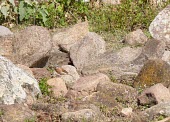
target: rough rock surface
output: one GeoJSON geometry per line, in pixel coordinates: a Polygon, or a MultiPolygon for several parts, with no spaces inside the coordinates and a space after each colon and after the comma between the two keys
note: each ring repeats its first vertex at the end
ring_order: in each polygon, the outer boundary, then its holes
{"type": "Polygon", "coordinates": [[[76,122],[87,121],[93,121],[102,122],[103,120],[101,119],[102,117],[100,112],[97,112],[91,109],[84,109],[77,111],[73,112],[69,112],[62,114],[62,120],[63,122],[67,122],[69,121],[73,122],[78,121],[76,122]]]}
{"type": "Polygon", "coordinates": [[[146,43],[148,39],[146,35],[145,35],[141,29],[137,29],[136,31],[131,32],[125,36],[124,42],[130,45],[135,46],[142,45],[146,43]]]}
{"type": "Polygon", "coordinates": [[[39,81],[43,78],[50,78],[51,77],[51,73],[45,68],[30,68],[32,71],[35,78],[36,79],[39,81]]]}
{"type": "Polygon", "coordinates": [[[72,89],[68,92],[67,96],[73,98],[80,97],[78,98],[83,97],[84,97],[89,95],[96,91],[97,86],[99,82],[103,82],[110,81],[110,80],[106,75],[99,73],[94,75],[82,77],[76,82],[74,84],[71,88],[72,89]]]}
{"type": "Polygon", "coordinates": [[[1,41],[0,46],[0,55],[5,57],[9,59],[13,58],[12,57],[13,51],[13,46],[12,46],[14,38],[13,36],[6,36],[4,37],[0,37],[0,43],[1,41]]]}
{"type": "Polygon", "coordinates": [[[13,33],[7,28],[3,26],[0,26],[0,37],[7,36],[8,35],[12,35],[13,33]]]}
{"type": "Polygon", "coordinates": [[[143,91],[142,93],[138,98],[139,104],[144,105],[153,105],[165,102],[170,102],[170,91],[167,89],[169,88],[167,88],[160,83],[157,84],[143,91]]]}
{"type": "Polygon", "coordinates": [[[136,58],[133,62],[133,64],[138,65],[143,65],[147,60],[151,59],[162,58],[163,55],[165,50],[165,46],[166,46],[164,42],[162,41],[157,40],[153,39],[149,40],[148,40],[144,47],[143,46],[142,53],[137,57],[139,58],[136,58]]]}
{"type": "Polygon", "coordinates": [[[79,23],[70,28],[69,28],[66,30],[65,31],[54,34],[52,39],[53,43],[53,47],[56,48],[54,47],[60,46],[61,50],[63,50],[67,52],[69,52],[70,48],[75,44],[80,41],[81,41],[82,37],[83,39],[85,35],[89,32],[88,27],[88,22],[81,22],[83,23],[79,23]]]}
{"type": "Polygon", "coordinates": [[[125,47],[115,52],[107,52],[101,55],[94,60],[90,61],[83,69],[82,72],[84,75],[95,74],[93,73],[104,72],[108,73],[106,72],[112,73],[115,78],[118,79],[123,79],[130,80],[135,76],[136,76],[139,71],[140,71],[141,67],[141,66],[136,65],[132,65],[131,62],[134,60],[141,54],[142,48],[138,47],[139,48],[136,48],[125,47]]]}
{"type": "Polygon", "coordinates": [[[74,65],[77,69],[79,71],[81,71],[84,66],[84,65],[88,64],[90,60],[92,60],[101,54],[105,52],[105,42],[102,38],[102,37],[93,32],[90,32],[83,38],[84,39],[73,46],[71,47],[70,52],[70,57],[74,65]]]}
{"type": "Polygon", "coordinates": [[[24,121],[33,119],[35,117],[35,113],[26,106],[22,104],[16,104],[12,105],[0,105],[0,111],[4,114],[1,114],[0,121],[3,122],[24,122],[24,121]]]}
{"type": "Polygon", "coordinates": [[[24,102],[27,100],[28,96],[33,97],[31,98],[35,99],[36,95],[41,94],[37,81],[22,70],[17,67],[4,57],[0,56],[0,83],[1,81],[0,90],[0,103],[3,104],[11,104],[24,102]]]}
{"type": "Polygon", "coordinates": [[[166,103],[161,103],[151,107],[152,108],[149,108],[142,112],[142,114],[143,118],[144,118],[148,121],[154,120],[154,117],[157,117],[155,116],[159,117],[160,115],[164,116],[168,116],[166,117],[170,116],[170,103],[168,102],[164,102],[166,103]]]}
{"type": "Polygon", "coordinates": [[[47,84],[52,87],[51,90],[52,90],[55,97],[65,96],[68,90],[67,89],[64,81],[60,78],[54,78],[47,80],[47,84]]]}
{"type": "Polygon", "coordinates": [[[18,63],[31,67],[43,67],[48,59],[48,53],[51,49],[52,46],[51,39],[49,31],[45,28],[38,26],[31,26],[15,34],[15,38],[16,38],[14,42],[13,41],[14,49],[14,60],[18,63]]]}
{"type": "Polygon", "coordinates": [[[149,27],[149,30],[153,38],[154,38],[161,41],[165,41],[168,46],[169,49],[170,47],[169,48],[170,44],[170,5],[169,5],[161,11],[155,18],[152,22],[149,27]]]}
{"type": "Polygon", "coordinates": [[[64,66],[60,67],[66,71],[68,73],[60,76],[64,81],[66,83],[67,87],[71,87],[80,77],[78,73],[79,72],[77,72],[75,67],[70,65],[62,65],[64,66]]]}
{"type": "Polygon", "coordinates": [[[152,86],[154,84],[159,83],[163,83],[167,88],[170,84],[170,74],[169,76],[170,70],[170,65],[164,61],[163,61],[160,59],[155,59],[153,60],[149,60],[145,63],[137,77],[135,79],[134,86],[136,87],[140,87],[144,88],[145,87],[152,86]]]}
{"type": "Polygon", "coordinates": [[[165,51],[162,57],[162,60],[166,61],[169,65],[170,63],[170,51],[165,51]]]}

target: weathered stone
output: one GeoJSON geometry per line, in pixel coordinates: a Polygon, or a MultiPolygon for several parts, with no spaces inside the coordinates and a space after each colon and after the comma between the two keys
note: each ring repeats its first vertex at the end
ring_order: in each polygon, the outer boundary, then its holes
{"type": "Polygon", "coordinates": [[[11,104],[24,102],[26,101],[28,96],[32,97],[34,100],[38,94],[41,94],[37,81],[22,70],[17,67],[4,57],[0,56],[0,83],[1,81],[0,90],[0,103],[3,104],[11,104]]]}
{"type": "Polygon", "coordinates": [[[95,111],[91,109],[84,109],[77,111],[73,112],[69,112],[62,114],[62,118],[61,116],[63,122],[67,122],[69,121],[73,122],[77,121],[75,122],[88,121],[93,121],[102,122],[103,120],[101,118],[101,113],[95,111]]]}
{"type": "Polygon", "coordinates": [[[77,69],[79,71],[81,71],[84,66],[89,63],[89,61],[94,59],[101,54],[105,52],[105,41],[100,36],[93,32],[89,32],[84,38],[84,39],[73,46],[71,47],[70,52],[70,57],[74,65],[77,69]]]}
{"type": "Polygon", "coordinates": [[[170,103],[168,102],[164,102],[166,103],[161,103],[151,107],[152,108],[149,108],[142,112],[141,116],[143,116],[143,118],[144,118],[148,121],[155,120],[153,119],[157,116],[158,118],[161,114],[163,116],[168,116],[166,117],[170,116],[170,103]]]}
{"type": "Polygon", "coordinates": [[[152,40],[148,40],[143,49],[142,48],[142,53],[138,56],[139,57],[135,59],[132,63],[136,65],[143,65],[147,60],[151,59],[162,58],[163,55],[165,50],[165,46],[166,46],[164,42],[162,41],[157,40],[153,39],[152,40]]]}
{"type": "Polygon", "coordinates": [[[131,32],[128,34],[126,36],[124,40],[124,42],[130,45],[135,46],[142,45],[146,43],[148,39],[146,35],[143,33],[141,29],[137,29],[136,31],[131,32]]]}
{"type": "Polygon", "coordinates": [[[133,114],[132,109],[133,108],[123,108],[121,112],[122,115],[128,117],[129,117],[133,114]]]}
{"type": "Polygon", "coordinates": [[[107,52],[96,58],[95,60],[89,61],[89,64],[83,68],[82,72],[84,75],[95,74],[93,73],[103,72],[107,73],[107,71],[110,75],[110,73],[117,79],[122,79],[122,78],[126,80],[126,81],[130,80],[135,76],[137,75],[141,68],[140,66],[131,64],[131,62],[137,58],[140,54],[142,50],[139,46],[139,48],[135,48],[125,47],[126,48],[122,48],[122,49],[115,52],[107,52]],[[132,76],[131,78],[128,76],[132,76]]]}
{"type": "Polygon", "coordinates": [[[0,105],[0,110],[2,114],[1,115],[0,121],[5,122],[23,122],[27,120],[30,120],[35,118],[35,113],[31,110],[28,108],[28,106],[21,104],[16,104],[12,105],[0,105]]]}
{"type": "Polygon", "coordinates": [[[62,68],[68,73],[64,75],[59,76],[64,80],[65,84],[66,82],[67,87],[71,87],[74,83],[75,82],[80,78],[79,74],[77,73],[76,68],[70,65],[64,65],[60,68],[62,68]]]}
{"type": "Polygon", "coordinates": [[[51,67],[58,66],[67,65],[71,63],[70,61],[69,54],[67,53],[62,52],[57,49],[53,50],[50,52],[50,55],[46,64],[46,67],[51,67]]]}
{"type": "Polygon", "coordinates": [[[80,97],[78,98],[88,96],[90,94],[96,91],[96,88],[99,82],[103,82],[110,81],[110,80],[106,75],[99,73],[98,74],[89,76],[82,77],[76,82],[74,84],[71,89],[72,89],[72,90],[68,92],[67,96],[70,97],[80,97]]]}
{"type": "Polygon", "coordinates": [[[165,51],[162,57],[162,60],[166,61],[169,65],[170,63],[170,51],[165,51]]]}
{"type": "Polygon", "coordinates": [[[144,65],[137,77],[135,78],[134,87],[142,87],[142,88],[146,87],[151,86],[157,83],[163,83],[167,88],[170,84],[170,74],[169,76],[170,70],[170,65],[164,61],[163,61],[160,59],[156,59],[154,60],[148,60],[144,65]]]}
{"type": "Polygon", "coordinates": [[[43,78],[50,78],[51,77],[51,73],[45,68],[30,68],[32,71],[35,78],[36,79],[39,81],[43,78]]]}
{"type": "Polygon", "coordinates": [[[99,91],[100,92],[108,95],[115,98],[115,100],[117,100],[118,102],[127,103],[125,102],[131,103],[136,102],[137,94],[137,93],[136,89],[133,88],[129,86],[123,84],[110,82],[100,82],[97,87],[97,91],[99,91]]]}
{"type": "Polygon", "coordinates": [[[65,96],[68,90],[67,89],[64,81],[60,78],[54,78],[47,80],[47,84],[52,87],[51,90],[52,90],[55,97],[65,96]]]}
{"type": "Polygon", "coordinates": [[[149,30],[153,38],[158,39],[156,40],[164,41],[167,45],[169,49],[170,47],[169,48],[170,44],[170,5],[169,5],[161,11],[155,18],[152,22],[149,27],[149,30]]]}
{"type": "Polygon", "coordinates": [[[138,98],[139,104],[144,105],[153,105],[165,102],[170,102],[170,91],[160,83],[157,84],[143,91],[142,93],[138,98]]]}
{"type": "Polygon", "coordinates": [[[53,40],[52,38],[54,49],[56,46],[60,46],[62,50],[69,52],[70,48],[75,44],[78,42],[89,32],[88,27],[88,22],[81,22],[83,23],[79,23],[70,28],[69,28],[66,30],[62,32],[57,33],[53,35],[53,40]]]}
{"type": "Polygon", "coordinates": [[[23,71],[29,75],[34,78],[34,76],[32,70],[28,67],[24,65],[18,64],[16,66],[23,70],[23,71]]]}
{"type": "Polygon", "coordinates": [[[48,53],[51,49],[52,46],[50,34],[48,30],[42,27],[38,26],[30,26],[32,27],[27,27],[27,28],[15,34],[15,38],[16,38],[14,42],[13,41],[14,49],[14,59],[16,62],[17,63],[25,65],[31,67],[40,67],[38,68],[44,67],[48,59],[48,53]]]}
{"type": "Polygon", "coordinates": [[[5,57],[9,59],[12,59],[13,49],[12,42],[13,44],[14,37],[12,36],[7,36],[3,37],[0,37],[0,43],[1,41],[0,46],[0,55],[5,57]]]}
{"type": "Polygon", "coordinates": [[[0,26],[0,37],[3,37],[8,35],[12,35],[13,33],[7,28],[3,26],[0,26]]]}

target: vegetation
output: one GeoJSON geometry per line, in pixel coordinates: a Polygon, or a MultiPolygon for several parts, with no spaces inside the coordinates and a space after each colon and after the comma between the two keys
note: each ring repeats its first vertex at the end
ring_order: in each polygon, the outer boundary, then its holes
{"type": "Polygon", "coordinates": [[[122,0],[122,3],[119,5],[106,5],[100,4],[97,8],[91,3],[85,3],[80,1],[78,2],[75,0],[44,0],[40,2],[33,0],[1,0],[0,5],[0,24],[8,25],[12,24],[16,25],[20,24],[24,24],[29,25],[27,24],[39,25],[44,26],[49,28],[64,27],[75,23],[80,20],[84,21],[87,18],[91,26],[91,30],[99,33],[110,32],[116,36],[118,34],[120,35],[119,40],[126,33],[135,29],[140,28],[146,31],[151,22],[157,14],[159,10],[168,4],[168,2],[161,6],[153,6],[146,0],[122,0]]]}
{"type": "Polygon", "coordinates": [[[52,94],[52,92],[50,88],[52,87],[48,85],[47,82],[47,78],[42,78],[39,82],[39,86],[41,91],[43,95],[48,96],[52,94]]]}

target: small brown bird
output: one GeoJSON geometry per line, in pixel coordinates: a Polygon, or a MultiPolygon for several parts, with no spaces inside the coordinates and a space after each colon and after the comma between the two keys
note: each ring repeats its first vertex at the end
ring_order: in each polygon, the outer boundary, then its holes
{"type": "Polygon", "coordinates": [[[55,70],[58,74],[63,75],[68,74],[68,72],[62,68],[58,66],[57,67],[56,65],[55,70]]]}

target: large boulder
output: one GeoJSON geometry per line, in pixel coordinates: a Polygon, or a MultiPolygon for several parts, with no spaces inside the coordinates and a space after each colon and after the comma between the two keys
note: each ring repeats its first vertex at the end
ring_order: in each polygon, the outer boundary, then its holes
{"type": "Polygon", "coordinates": [[[7,28],[3,26],[0,26],[0,37],[3,37],[8,35],[12,35],[13,33],[7,28]]]}
{"type": "Polygon", "coordinates": [[[81,71],[84,66],[89,63],[89,61],[94,59],[101,54],[105,52],[105,42],[102,38],[102,37],[93,32],[89,32],[84,38],[84,39],[73,46],[71,47],[70,52],[70,57],[74,65],[77,69],[79,71],[81,71]]]}
{"type": "Polygon", "coordinates": [[[14,61],[17,63],[23,64],[28,66],[31,67],[43,67],[48,59],[48,53],[51,49],[52,46],[51,39],[49,31],[45,28],[38,26],[31,26],[15,34],[15,38],[16,38],[14,42],[13,41],[14,51],[14,61]]]}
{"type": "Polygon", "coordinates": [[[160,59],[152,59],[154,60],[149,60],[145,63],[137,77],[135,78],[134,87],[139,87],[143,88],[146,87],[151,86],[157,83],[163,83],[167,88],[170,84],[170,74],[169,76],[170,70],[170,65],[166,62],[160,59]]]}
{"type": "Polygon", "coordinates": [[[81,22],[83,23],[79,23],[70,28],[66,29],[65,30],[58,33],[54,34],[52,38],[53,46],[55,49],[58,45],[63,51],[69,52],[70,48],[75,44],[78,42],[89,32],[88,27],[88,22],[81,22]]]}
{"type": "Polygon", "coordinates": [[[28,101],[30,101],[30,98],[34,101],[37,95],[40,94],[41,94],[37,81],[32,77],[26,73],[22,70],[17,67],[4,57],[0,56],[0,83],[1,81],[0,90],[0,104],[9,104],[20,103],[28,101]]]}
{"type": "Polygon", "coordinates": [[[169,5],[161,11],[155,18],[152,22],[149,27],[149,30],[153,38],[166,42],[166,43],[168,46],[169,49],[170,47],[170,5],[169,5]]]}

